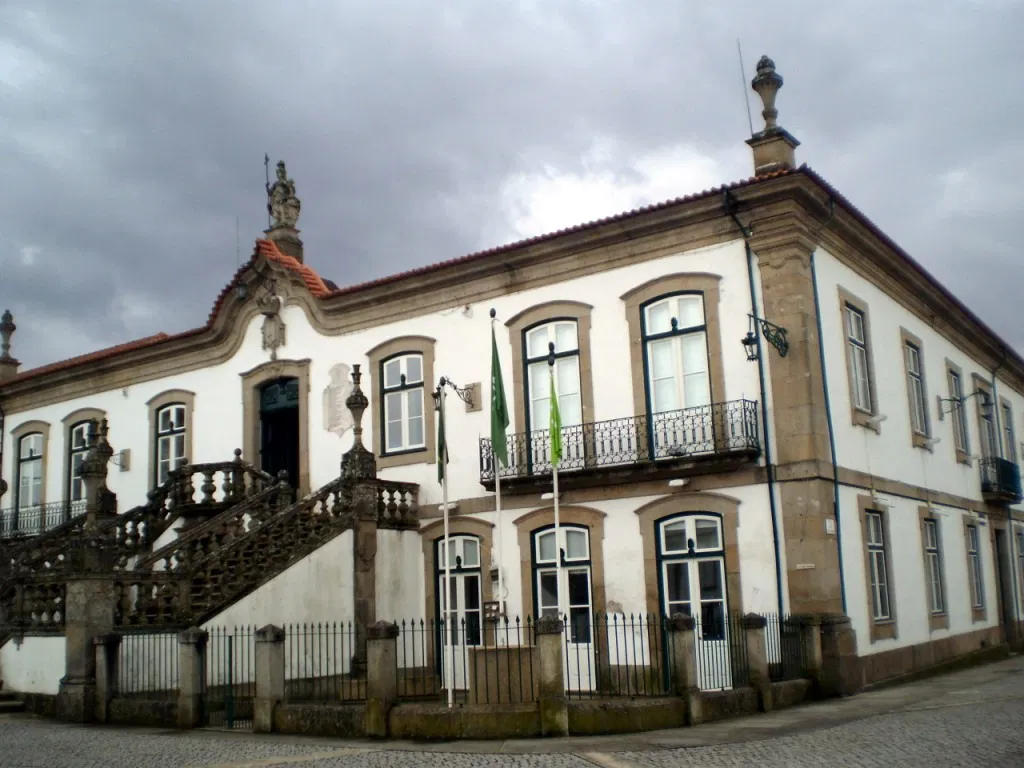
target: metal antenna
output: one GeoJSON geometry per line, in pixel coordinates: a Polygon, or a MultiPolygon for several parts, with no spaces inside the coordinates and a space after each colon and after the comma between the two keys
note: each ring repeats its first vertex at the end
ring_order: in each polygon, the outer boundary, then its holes
{"type": "Polygon", "coordinates": [[[741,44],[739,38],[736,39],[741,75],[741,88],[748,118],[748,123],[751,137],[754,135],[751,110],[750,105],[746,82],[746,73],[743,61],[741,44]]]}

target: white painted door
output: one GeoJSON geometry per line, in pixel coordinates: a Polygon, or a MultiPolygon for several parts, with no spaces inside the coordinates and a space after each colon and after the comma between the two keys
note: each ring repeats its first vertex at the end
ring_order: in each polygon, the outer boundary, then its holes
{"type": "Polygon", "coordinates": [[[450,580],[446,579],[443,569],[444,559],[444,541],[439,542],[439,559],[442,569],[438,579],[438,594],[440,598],[441,627],[439,633],[439,649],[442,661],[442,677],[444,689],[466,690],[468,686],[468,672],[470,664],[468,649],[480,645],[482,641],[482,592],[479,541],[472,537],[451,537],[452,555],[450,580]]]}

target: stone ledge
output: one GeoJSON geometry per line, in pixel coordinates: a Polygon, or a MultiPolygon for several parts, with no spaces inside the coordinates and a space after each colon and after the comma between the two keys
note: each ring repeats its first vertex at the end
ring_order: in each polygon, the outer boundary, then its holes
{"type": "Polygon", "coordinates": [[[568,702],[569,733],[573,735],[594,735],[627,733],[679,727],[686,725],[686,704],[685,699],[670,697],[632,699],[578,700],[568,702]]]}
{"type": "Polygon", "coordinates": [[[109,708],[109,723],[114,724],[176,728],[178,724],[178,711],[177,700],[147,700],[127,698],[118,698],[111,700],[109,708]]]}
{"type": "Polygon", "coordinates": [[[280,703],[273,710],[273,732],[314,736],[351,737],[365,737],[365,704],[288,703],[280,703]]]}
{"type": "Polygon", "coordinates": [[[812,685],[810,680],[805,679],[787,680],[771,683],[771,691],[773,708],[776,709],[799,705],[808,700],[812,685]]]}
{"type": "Polygon", "coordinates": [[[440,740],[463,739],[494,739],[529,738],[541,736],[540,712],[536,704],[473,705],[459,706],[449,710],[445,704],[401,704],[392,709],[389,716],[389,737],[395,739],[440,740]]]}
{"type": "Polygon", "coordinates": [[[758,693],[753,687],[745,687],[736,689],[711,692],[701,692],[701,724],[758,713],[758,693]]]}

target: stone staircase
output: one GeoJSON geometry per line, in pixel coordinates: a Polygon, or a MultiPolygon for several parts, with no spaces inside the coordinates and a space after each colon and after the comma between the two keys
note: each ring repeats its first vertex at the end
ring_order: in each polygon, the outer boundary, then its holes
{"type": "Polygon", "coordinates": [[[25,704],[18,694],[10,692],[4,692],[0,689],[0,716],[7,714],[18,713],[25,711],[25,704]]]}

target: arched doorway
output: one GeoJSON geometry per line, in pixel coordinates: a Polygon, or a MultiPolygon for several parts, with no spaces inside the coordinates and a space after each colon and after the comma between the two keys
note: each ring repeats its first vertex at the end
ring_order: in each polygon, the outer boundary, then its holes
{"type": "Polygon", "coordinates": [[[282,470],[287,471],[288,481],[293,489],[298,487],[300,476],[300,392],[299,379],[294,377],[281,377],[262,384],[259,388],[259,440],[261,469],[275,476],[282,470]]]}

